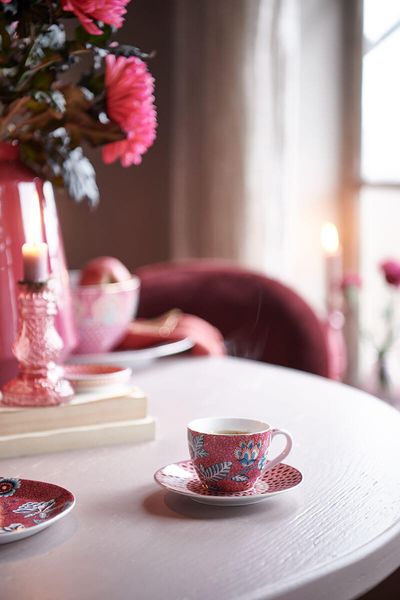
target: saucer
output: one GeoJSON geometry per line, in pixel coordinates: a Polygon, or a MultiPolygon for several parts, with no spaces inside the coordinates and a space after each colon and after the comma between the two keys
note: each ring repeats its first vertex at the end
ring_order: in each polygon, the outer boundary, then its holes
{"type": "Polygon", "coordinates": [[[209,490],[203,486],[196,473],[191,460],[187,460],[170,464],[158,470],[154,476],[156,482],[170,491],[187,496],[197,502],[205,504],[237,506],[260,502],[289,490],[299,485],[303,478],[302,473],[297,469],[289,465],[281,463],[264,473],[252,488],[241,492],[221,493],[209,490]]]}
{"type": "Polygon", "coordinates": [[[147,348],[132,350],[127,350],[115,351],[99,354],[76,354],[69,357],[68,363],[72,365],[98,363],[120,365],[120,366],[137,368],[144,364],[158,359],[183,353],[193,348],[194,343],[187,337],[181,340],[172,342],[164,342],[147,348]]]}
{"type": "Polygon", "coordinates": [[[68,514],[75,505],[74,495],[69,491],[59,486],[44,482],[8,477],[0,477],[0,545],[22,539],[35,534],[49,526],[68,514]]]}
{"type": "Polygon", "coordinates": [[[72,364],[64,366],[64,377],[69,380],[75,391],[84,391],[97,389],[120,384],[126,383],[130,380],[132,373],[132,369],[108,364],[72,364]]]}

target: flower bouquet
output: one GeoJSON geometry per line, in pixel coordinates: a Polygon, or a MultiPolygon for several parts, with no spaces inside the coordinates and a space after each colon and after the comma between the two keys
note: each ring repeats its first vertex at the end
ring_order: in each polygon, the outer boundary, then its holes
{"type": "Polygon", "coordinates": [[[66,187],[71,197],[78,201],[86,199],[95,204],[99,199],[93,166],[84,154],[84,145],[101,146],[104,163],[110,163],[119,159],[123,166],[140,163],[142,156],[154,141],[156,129],[156,112],[154,104],[154,81],[147,68],[145,60],[150,57],[134,46],[119,44],[112,40],[112,34],[122,26],[128,0],[0,0],[0,141],[19,144],[21,160],[42,177],[57,185],[66,187]]]}
{"type": "MultiPolygon", "coordinates": [[[[379,332],[361,331],[360,338],[368,343],[373,350],[375,358],[375,364],[373,376],[364,386],[367,390],[387,400],[396,400],[397,393],[395,386],[400,378],[392,367],[392,356],[395,345],[399,338],[398,305],[398,296],[400,285],[400,262],[390,259],[380,263],[379,268],[389,292],[388,298],[381,315],[381,323],[379,327],[379,332]]],[[[344,278],[342,286],[346,305],[358,312],[358,297],[361,286],[361,278],[357,275],[349,275],[344,278]]]]}

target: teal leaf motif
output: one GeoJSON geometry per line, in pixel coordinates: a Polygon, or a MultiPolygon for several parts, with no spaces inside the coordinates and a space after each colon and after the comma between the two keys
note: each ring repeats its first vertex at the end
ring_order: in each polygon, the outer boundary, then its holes
{"type": "Polygon", "coordinates": [[[25,526],[21,523],[13,523],[9,525],[0,529],[0,534],[9,532],[18,531],[25,529],[25,526]]]}
{"type": "Polygon", "coordinates": [[[260,471],[263,470],[267,461],[267,453],[265,453],[263,457],[259,460],[258,464],[258,468],[260,471]]]}
{"type": "Polygon", "coordinates": [[[200,470],[204,478],[210,481],[219,481],[226,478],[232,466],[232,462],[220,462],[222,463],[217,463],[206,468],[200,463],[200,470]]]}
{"type": "Polygon", "coordinates": [[[193,436],[193,434],[189,431],[188,437],[189,445],[189,449],[191,458],[193,459],[198,457],[203,458],[208,456],[208,452],[204,448],[204,435],[193,436]]]}
{"type": "Polygon", "coordinates": [[[249,478],[247,475],[240,473],[230,478],[233,480],[231,481],[240,482],[245,482],[249,480],[249,478]]]}

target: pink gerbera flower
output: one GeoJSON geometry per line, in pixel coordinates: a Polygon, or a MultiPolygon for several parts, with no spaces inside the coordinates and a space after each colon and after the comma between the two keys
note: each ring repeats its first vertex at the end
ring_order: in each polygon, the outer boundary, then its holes
{"type": "Polygon", "coordinates": [[[155,138],[156,124],[156,110],[154,104],[154,81],[147,69],[147,65],[140,59],[136,57],[116,57],[112,55],[107,55],[106,62],[105,81],[107,112],[110,119],[117,123],[127,135],[127,139],[106,145],[103,149],[103,161],[108,164],[120,158],[122,166],[128,166],[132,164],[140,164],[142,156],[152,144],[155,138]]]}
{"type": "Polygon", "coordinates": [[[73,12],[79,20],[88,33],[95,35],[101,35],[102,31],[95,25],[94,21],[98,21],[120,28],[123,23],[123,16],[126,12],[125,7],[131,0],[61,0],[63,10],[73,12]]]}
{"type": "Polygon", "coordinates": [[[383,261],[379,266],[382,271],[387,283],[395,287],[400,287],[400,262],[396,260],[391,259],[383,261]]]}

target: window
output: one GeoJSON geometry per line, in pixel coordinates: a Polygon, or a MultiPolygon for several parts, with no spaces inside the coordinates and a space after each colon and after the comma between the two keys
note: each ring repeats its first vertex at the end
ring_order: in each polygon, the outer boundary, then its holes
{"type": "MultiPolygon", "coordinates": [[[[387,306],[389,293],[378,267],[379,263],[386,258],[400,259],[400,55],[400,2],[396,0],[363,0],[363,39],[362,62],[361,118],[359,221],[360,227],[360,271],[363,281],[363,291],[360,316],[361,331],[371,333],[378,341],[383,334],[383,312],[387,306]]],[[[373,346],[364,334],[361,349],[361,376],[369,371],[376,356],[373,346]]],[[[400,366],[400,346],[393,351],[400,366]]]]}

